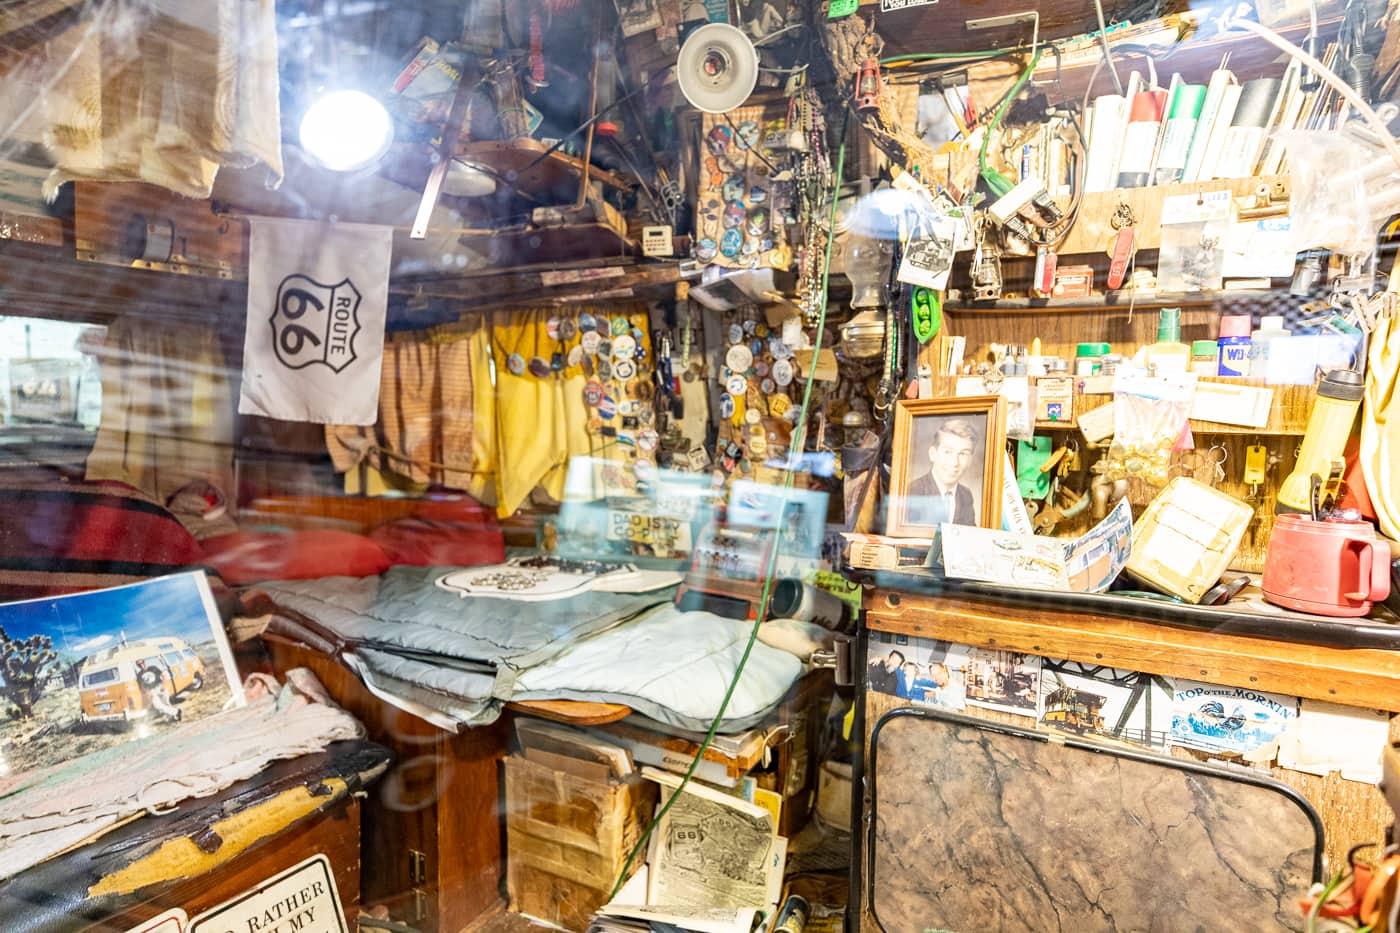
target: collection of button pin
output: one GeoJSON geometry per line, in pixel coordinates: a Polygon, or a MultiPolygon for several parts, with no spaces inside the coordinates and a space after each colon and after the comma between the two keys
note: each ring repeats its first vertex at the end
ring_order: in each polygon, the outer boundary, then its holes
{"type": "Polygon", "coordinates": [[[737,313],[724,331],[727,343],[720,372],[719,412],[723,420],[720,426],[720,463],[728,472],[737,469],[747,473],[750,461],[781,453],[775,442],[779,437],[770,434],[771,421],[775,419],[792,421],[797,413],[787,392],[796,374],[792,349],[784,340],[782,334],[770,330],[767,324],[750,316],[754,310],[748,309],[737,313]]]}
{"type": "Polygon", "coordinates": [[[757,120],[744,119],[732,127],[726,123],[716,123],[705,136],[706,150],[704,184],[701,194],[701,229],[695,252],[697,261],[735,267],[756,267],[760,264],[784,269],[791,261],[791,250],[784,240],[784,217],[775,226],[773,219],[777,205],[772,201],[789,199],[786,190],[783,198],[770,198],[770,187],[791,188],[789,172],[781,181],[770,176],[773,154],[765,160],[754,155],[762,136],[757,120]]]}

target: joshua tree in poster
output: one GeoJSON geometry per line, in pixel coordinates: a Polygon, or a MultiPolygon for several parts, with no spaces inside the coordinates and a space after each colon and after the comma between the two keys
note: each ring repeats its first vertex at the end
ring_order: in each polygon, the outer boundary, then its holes
{"type": "Polygon", "coordinates": [[[32,718],[34,706],[47,683],[50,666],[56,663],[57,655],[48,636],[36,634],[26,639],[14,640],[0,626],[0,698],[7,700],[18,710],[19,719],[32,718]]]}

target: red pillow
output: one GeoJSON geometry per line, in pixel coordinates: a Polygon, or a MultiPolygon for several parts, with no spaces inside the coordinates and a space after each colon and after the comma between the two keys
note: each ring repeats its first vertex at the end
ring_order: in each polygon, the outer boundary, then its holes
{"type": "Polygon", "coordinates": [[[500,563],[505,559],[504,539],[500,528],[493,519],[485,519],[481,522],[441,521],[417,517],[409,517],[386,522],[369,532],[369,538],[377,544],[392,563],[416,566],[465,566],[500,563]]]}
{"type": "Polygon", "coordinates": [[[330,530],[304,530],[289,532],[237,532],[204,540],[205,562],[219,573],[226,583],[236,586],[271,580],[306,579],[333,576],[368,576],[380,574],[392,564],[381,548],[367,537],[349,532],[330,530]]]}

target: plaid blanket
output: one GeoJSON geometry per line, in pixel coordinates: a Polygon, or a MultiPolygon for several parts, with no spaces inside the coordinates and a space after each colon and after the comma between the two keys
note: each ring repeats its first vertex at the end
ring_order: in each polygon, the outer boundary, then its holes
{"type": "Polygon", "coordinates": [[[122,483],[106,482],[53,483],[0,486],[0,600],[17,600],[125,584],[199,565],[204,556],[198,543],[169,511],[137,490],[122,483]]]}

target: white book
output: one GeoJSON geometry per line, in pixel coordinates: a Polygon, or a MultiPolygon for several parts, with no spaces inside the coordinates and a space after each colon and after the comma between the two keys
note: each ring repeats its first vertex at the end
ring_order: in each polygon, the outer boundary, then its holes
{"type": "Polygon", "coordinates": [[[1174,73],[1170,79],[1167,96],[1155,141],[1147,178],[1147,185],[1152,185],[1155,179],[1170,116],[1175,100],[1183,81],[1179,73],[1174,73]]]}
{"type": "Polygon", "coordinates": [[[1121,145],[1126,126],[1128,110],[1128,97],[1112,94],[1099,97],[1094,104],[1093,128],[1087,157],[1086,192],[1108,191],[1116,186],[1121,145]]]}
{"type": "MultiPolygon", "coordinates": [[[[1214,71],[1208,85],[1206,98],[1196,125],[1181,180],[1183,182],[1194,182],[1200,179],[1200,171],[1210,137],[1217,119],[1226,89],[1234,84],[1234,75],[1224,68],[1214,71]]],[[[1234,116],[1232,106],[1230,116],[1234,116]]],[[[1228,127],[1229,116],[1226,121],[1228,127]]]]}
{"type": "Polygon", "coordinates": [[[1212,127],[1195,180],[1204,181],[1218,177],[1217,166],[1231,127],[1231,123],[1242,89],[1239,84],[1232,84],[1226,88],[1212,127]]]}
{"type": "MultiPolygon", "coordinates": [[[[1279,103],[1270,128],[1271,135],[1293,128],[1301,111],[1305,95],[1301,89],[1301,64],[1293,58],[1285,75],[1284,87],[1279,96],[1279,103]]],[[[1277,175],[1281,169],[1284,152],[1284,144],[1275,137],[1271,137],[1267,142],[1258,166],[1258,175],[1277,175]]]]}

